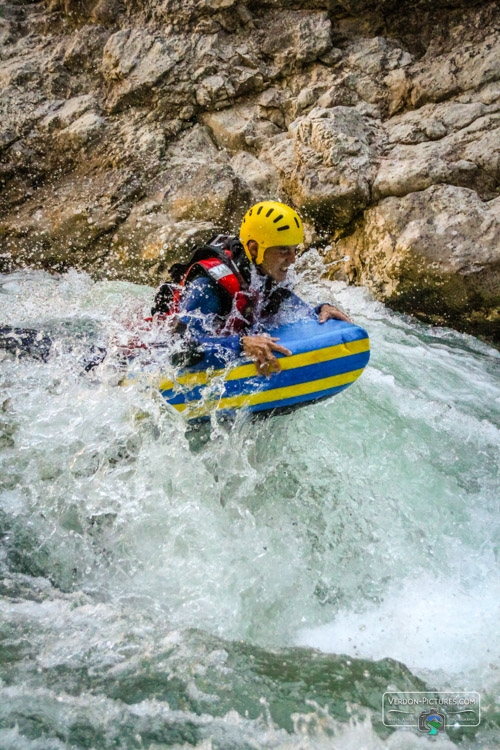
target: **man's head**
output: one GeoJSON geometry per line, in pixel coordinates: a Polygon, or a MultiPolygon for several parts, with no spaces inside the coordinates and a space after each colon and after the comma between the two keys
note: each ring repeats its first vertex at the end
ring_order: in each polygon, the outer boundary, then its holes
{"type": "Polygon", "coordinates": [[[284,280],[289,266],[294,262],[296,246],[303,242],[303,229],[301,220],[295,210],[284,204],[274,201],[265,201],[255,205],[248,211],[243,219],[240,231],[240,237],[249,260],[259,266],[262,271],[278,282],[284,280]]]}
{"type": "MultiPolygon", "coordinates": [[[[271,276],[275,281],[280,282],[285,280],[289,266],[295,262],[295,257],[296,245],[285,245],[283,246],[277,246],[266,248],[262,262],[259,266],[260,270],[265,274],[271,276]]],[[[248,250],[253,262],[255,262],[258,254],[258,244],[251,239],[248,243],[248,250]]]]}

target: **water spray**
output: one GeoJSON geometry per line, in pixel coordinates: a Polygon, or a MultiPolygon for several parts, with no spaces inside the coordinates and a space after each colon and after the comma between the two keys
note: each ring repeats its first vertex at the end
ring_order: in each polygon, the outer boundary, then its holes
{"type": "MultiPolygon", "coordinates": [[[[325,264],[326,267],[328,267],[342,263],[350,260],[350,255],[346,255],[341,258],[337,260],[325,264]]],[[[331,246],[329,246],[324,250],[329,250],[331,246]]]]}

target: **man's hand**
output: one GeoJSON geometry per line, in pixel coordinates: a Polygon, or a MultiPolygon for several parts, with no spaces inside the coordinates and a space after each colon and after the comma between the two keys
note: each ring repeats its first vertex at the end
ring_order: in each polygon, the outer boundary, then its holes
{"type": "Polygon", "coordinates": [[[347,322],[352,323],[351,319],[337,308],[328,304],[324,304],[321,308],[319,312],[319,317],[318,319],[320,324],[325,322],[329,319],[334,319],[343,320],[347,322]]]}
{"type": "Polygon", "coordinates": [[[256,370],[258,375],[266,375],[268,378],[272,372],[277,372],[281,369],[279,361],[273,353],[273,351],[279,352],[290,357],[291,351],[284,347],[276,343],[280,339],[265,334],[264,335],[248,336],[242,336],[241,341],[244,354],[255,362],[256,370]]]}

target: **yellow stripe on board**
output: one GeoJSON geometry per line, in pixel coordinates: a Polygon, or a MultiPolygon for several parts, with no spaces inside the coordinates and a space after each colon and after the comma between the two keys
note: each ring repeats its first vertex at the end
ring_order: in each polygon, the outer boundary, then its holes
{"type": "Polygon", "coordinates": [[[205,416],[216,405],[217,409],[233,409],[287,399],[310,394],[352,383],[362,374],[364,368],[351,372],[290,386],[248,394],[243,394],[223,398],[217,401],[208,402],[200,407],[196,407],[197,402],[191,402],[187,404],[174,404],[172,405],[179,413],[189,409],[189,417],[196,417],[205,416]]]}
{"type": "MultiPolygon", "coordinates": [[[[279,359],[281,371],[289,370],[320,363],[369,351],[369,339],[365,338],[303,353],[279,359]]],[[[213,370],[209,375],[206,371],[195,373],[190,373],[177,377],[176,382],[182,385],[202,385],[207,383],[209,379],[222,375],[226,371],[223,369],[213,370]]],[[[248,364],[239,366],[227,373],[226,381],[248,378],[257,375],[255,364],[248,364]]],[[[159,384],[160,390],[170,390],[175,386],[171,380],[161,380],[159,384]]]]}

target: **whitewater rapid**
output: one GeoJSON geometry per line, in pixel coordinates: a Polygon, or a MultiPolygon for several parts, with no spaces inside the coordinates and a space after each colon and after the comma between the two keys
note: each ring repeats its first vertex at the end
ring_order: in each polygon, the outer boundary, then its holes
{"type": "Polygon", "coordinates": [[[476,732],[437,737],[437,747],[495,748],[500,740],[492,696],[499,691],[498,574],[498,519],[500,422],[499,353],[476,339],[392,313],[362,289],[316,279],[311,270],[299,279],[299,293],[310,302],[337,300],[370,335],[372,355],[368,369],[356,384],[333,399],[258,423],[239,417],[234,424],[212,424],[192,430],[163,404],[158,394],[140,382],[122,387],[115,366],[105,363],[88,374],[81,371],[87,349],[122,334],[131,315],[148,311],[153,290],[124,282],[95,281],[77,271],[58,276],[27,270],[0,278],[1,324],[42,328],[57,342],[48,363],[3,356],[0,366],[0,527],[2,535],[0,558],[0,747],[20,749],[140,747],[258,748],[421,748],[432,741],[408,731],[384,732],[378,707],[387,685],[405,683],[408,689],[469,690],[482,693],[485,718],[476,732]]]}

